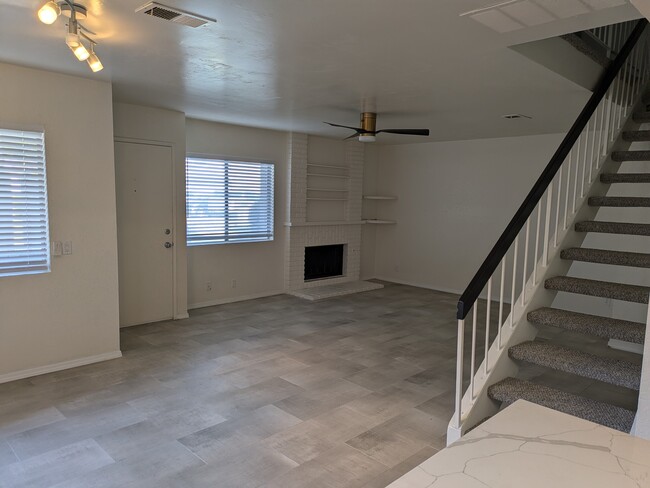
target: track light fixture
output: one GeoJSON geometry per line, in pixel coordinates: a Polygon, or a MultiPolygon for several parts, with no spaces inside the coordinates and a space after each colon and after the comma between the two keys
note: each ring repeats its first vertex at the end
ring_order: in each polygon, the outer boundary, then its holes
{"type": "Polygon", "coordinates": [[[82,5],[74,3],[70,0],[59,1],[58,3],[52,0],[48,0],[38,11],[38,17],[40,21],[48,25],[52,24],[62,15],[69,18],[65,40],[67,45],[79,61],[87,61],[90,68],[94,73],[102,70],[103,66],[94,50],[97,43],[85,33],[95,34],[79,23],[79,19],[85,19],[87,16],[87,9],[82,5]],[[84,38],[90,45],[90,52],[84,44],[84,38]]]}

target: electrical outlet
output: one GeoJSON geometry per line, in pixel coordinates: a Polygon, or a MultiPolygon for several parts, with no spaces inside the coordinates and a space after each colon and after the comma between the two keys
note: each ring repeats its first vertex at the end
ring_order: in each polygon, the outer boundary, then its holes
{"type": "Polygon", "coordinates": [[[231,285],[231,286],[234,290],[237,286],[237,282],[236,280],[232,280],[231,285]]]}
{"type": "Polygon", "coordinates": [[[64,241],[63,244],[63,255],[72,255],[72,242],[70,241],[64,241]]]}
{"type": "Polygon", "coordinates": [[[212,282],[207,282],[206,285],[206,290],[207,292],[211,292],[213,289],[213,287],[212,282]]]}
{"type": "Polygon", "coordinates": [[[51,255],[54,256],[60,256],[63,254],[62,243],[61,241],[52,241],[51,244],[51,255]]]}

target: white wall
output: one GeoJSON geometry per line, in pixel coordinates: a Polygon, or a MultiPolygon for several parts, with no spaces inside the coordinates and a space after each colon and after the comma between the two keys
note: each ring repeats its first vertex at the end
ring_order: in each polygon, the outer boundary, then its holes
{"type": "Polygon", "coordinates": [[[0,64],[2,87],[0,94],[0,127],[42,127],[45,131],[50,226],[51,240],[73,241],[73,255],[53,258],[51,274],[0,278],[0,382],[63,366],[118,356],[119,352],[117,256],[111,86],[106,83],[4,64],[0,64]]]}
{"type": "Polygon", "coordinates": [[[174,306],[174,312],[175,318],[187,318],[187,259],[185,205],[185,165],[186,143],[185,115],[181,112],[121,103],[115,103],[114,108],[114,132],[115,138],[147,142],[145,141],[163,142],[172,146],[174,162],[175,204],[175,241],[174,252],[175,268],[176,302],[174,306]]]}
{"type": "MultiPolygon", "coordinates": [[[[646,340],[644,346],[643,355],[644,355],[638,407],[637,415],[635,420],[635,424],[632,430],[632,434],[646,439],[650,440],[650,340],[646,340]]],[[[650,310],[647,315],[646,323],[650,323],[650,310]]]]}
{"type": "MultiPolygon", "coordinates": [[[[364,225],[362,228],[361,251],[361,280],[374,278],[376,274],[375,261],[376,263],[376,241],[377,227],[374,225],[364,225]]],[[[377,170],[380,146],[369,144],[366,147],[365,158],[363,184],[363,195],[375,195],[377,192],[377,170]]],[[[362,218],[366,219],[376,216],[376,212],[384,206],[391,203],[387,202],[376,203],[378,202],[364,199],[362,210],[362,218]]]]}
{"type": "Polygon", "coordinates": [[[549,160],[561,140],[561,134],[523,137],[389,146],[380,148],[376,179],[378,193],[399,196],[396,202],[383,202],[378,210],[378,217],[397,221],[396,225],[376,226],[376,240],[375,277],[434,289],[461,292],[469,282],[549,160]]]}
{"type": "Polygon", "coordinates": [[[186,123],[188,154],[217,156],[275,162],[275,240],[270,242],[233,244],[191,247],[188,253],[188,286],[189,308],[197,308],[210,305],[249,298],[282,293],[284,288],[284,258],[287,184],[287,133],[188,119],[186,123]],[[207,282],[212,282],[212,291],[207,290],[207,282]]]}

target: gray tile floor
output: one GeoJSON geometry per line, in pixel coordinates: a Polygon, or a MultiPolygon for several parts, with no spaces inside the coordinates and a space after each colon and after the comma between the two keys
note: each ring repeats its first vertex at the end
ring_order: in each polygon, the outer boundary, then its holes
{"type": "MultiPolygon", "coordinates": [[[[314,303],[285,295],[195,311],[189,320],[140,326],[122,331],[122,359],[0,385],[0,487],[165,487],[382,488],[444,447],[445,428],[453,410],[456,344],[456,296],[389,283],[384,289],[314,303]]],[[[552,386],[633,408],[637,399],[633,392],[539,368],[522,367],[521,376],[552,386]]],[[[619,357],[622,353],[607,351],[605,341],[549,329],[542,331],[540,338],[619,357]]]]}
{"type": "Polygon", "coordinates": [[[122,331],[122,359],[0,385],[0,487],[285,487],[383,487],[444,447],[444,435],[452,410],[456,343],[455,296],[415,288],[388,284],[385,289],[313,303],[285,295],[195,311],[189,320],[140,326],[122,331]]]}

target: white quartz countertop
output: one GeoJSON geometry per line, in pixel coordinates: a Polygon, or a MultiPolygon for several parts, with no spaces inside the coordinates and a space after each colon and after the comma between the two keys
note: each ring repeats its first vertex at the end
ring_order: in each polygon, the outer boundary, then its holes
{"type": "Polygon", "coordinates": [[[524,401],[519,401],[481,425],[451,446],[441,451],[390,485],[389,488],[511,488],[605,488],[650,487],[650,442],[568,415],[524,401]]]}

